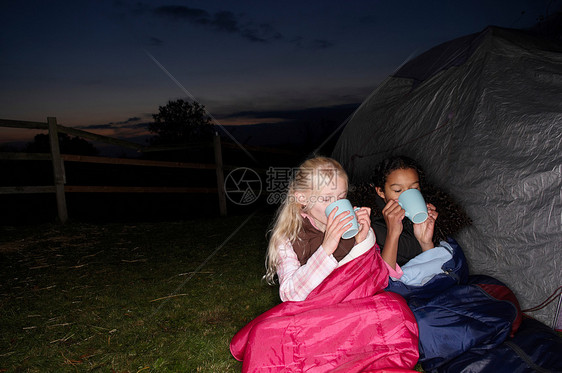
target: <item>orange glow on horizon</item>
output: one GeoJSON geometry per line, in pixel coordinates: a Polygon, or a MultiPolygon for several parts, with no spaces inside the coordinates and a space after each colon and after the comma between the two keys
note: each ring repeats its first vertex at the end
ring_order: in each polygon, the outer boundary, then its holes
{"type": "MultiPolygon", "coordinates": [[[[99,135],[116,138],[126,139],[150,134],[146,128],[137,128],[121,127],[117,125],[107,128],[93,129],[89,129],[84,125],[79,125],[75,126],[69,126],[99,135]]],[[[20,128],[0,127],[0,144],[17,143],[23,143],[32,142],[35,135],[40,134],[46,134],[46,131],[25,129],[20,128]]],[[[255,125],[265,123],[279,123],[284,121],[284,119],[278,118],[229,118],[222,120],[217,120],[217,124],[225,126],[234,126],[255,125]]],[[[58,123],[62,125],[68,124],[58,123]]]]}

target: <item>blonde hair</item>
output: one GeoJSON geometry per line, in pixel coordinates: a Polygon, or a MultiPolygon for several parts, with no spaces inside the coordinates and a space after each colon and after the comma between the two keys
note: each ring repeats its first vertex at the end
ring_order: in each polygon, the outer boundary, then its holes
{"type": "Polygon", "coordinates": [[[266,273],[264,277],[267,282],[272,285],[275,283],[276,270],[278,259],[278,248],[287,242],[294,243],[302,227],[302,219],[301,212],[309,211],[317,199],[309,197],[316,196],[325,186],[336,183],[337,177],[343,177],[347,185],[348,179],[347,174],[339,162],[333,159],[325,157],[316,157],[307,160],[300,165],[295,171],[292,179],[289,184],[287,192],[281,204],[276,213],[272,229],[270,231],[270,238],[266,258],[266,273]],[[308,196],[307,201],[299,201],[296,193],[308,196]]]}

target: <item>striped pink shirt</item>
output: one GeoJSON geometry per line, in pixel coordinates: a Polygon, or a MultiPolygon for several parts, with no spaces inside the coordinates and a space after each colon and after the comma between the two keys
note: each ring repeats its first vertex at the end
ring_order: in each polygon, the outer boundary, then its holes
{"type": "MultiPolygon", "coordinates": [[[[280,297],[282,301],[300,301],[305,300],[308,296],[339,264],[333,255],[328,255],[321,245],[304,265],[301,265],[291,244],[288,240],[278,248],[277,274],[280,282],[280,297]]],[[[373,230],[371,228],[368,235],[364,241],[354,246],[353,251],[357,250],[364,252],[372,248],[375,244],[375,238],[373,230]]],[[[385,263],[389,271],[389,275],[395,278],[400,278],[402,274],[401,268],[397,265],[395,270],[385,263]]]]}

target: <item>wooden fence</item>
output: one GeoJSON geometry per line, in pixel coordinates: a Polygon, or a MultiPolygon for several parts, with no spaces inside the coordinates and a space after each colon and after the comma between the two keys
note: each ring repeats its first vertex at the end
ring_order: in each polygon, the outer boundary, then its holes
{"type": "MultiPolygon", "coordinates": [[[[63,133],[109,144],[134,149],[141,152],[164,150],[172,150],[168,148],[149,147],[130,142],[59,125],[55,117],[48,117],[46,123],[0,119],[0,127],[6,127],[44,130],[48,131],[51,153],[28,153],[0,152],[0,159],[7,160],[51,160],[54,178],[54,185],[38,186],[20,186],[0,187],[0,194],[43,193],[55,193],[59,220],[64,224],[68,219],[65,193],[206,193],[218,194],[219,210],[222,217],[227,214],[226,196],[224,185],[224,168],[234,168],[223,165],[221,139],[216,133],[212,142],[203,145],[213,146],[214,151],[214,164],[154,161],[150,160],[85,156],[61,154],[59,146],[58,133],[63,133]],[[111,164],[192,169],[207,169],[216,171],[216,187],[152,187],[140,186],[136,187],[126,186],[80,186],[66,185],[65,162],[82,162],[104,164],[111,164]]],[[[184,145],[175,149],[186,149],[184,145]]],[[[199,142],[197,146],[202,146],[199,142]]]]}

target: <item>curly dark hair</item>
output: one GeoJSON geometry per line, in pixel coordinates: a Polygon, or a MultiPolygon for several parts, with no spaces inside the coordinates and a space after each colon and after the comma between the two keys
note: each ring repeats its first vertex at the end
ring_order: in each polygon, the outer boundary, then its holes
{"type": "Polygon", "coordinates": [[[375,169],[374,173],[371,177],[371,181],[374,187],[378,187],[384,190],[387,178],[393,171],[401,169],[411,169],[415,170],[418,174],[419,179],[421,188],[425,181],[425,174],[423,170],[416,161],[408,157],[404,156],[395,156],[386,159],[380,162],[375,169]]]}
{"type": "Polygon", "coordinates": [[[420,181],[420,187],[426,201],[434,205],[439,213],[434,232],[434,243],[438,245],[438,242],[454,235],[464,228],[471,225],[472,221],[465,211],[463,207],[458,203],[449,195],[442,190],[435,186],[426,182],[424,172],[420,165],[412,159],[404,156],[395,156],[384,160],[378,164],[372,177],[370,183],[366,182],[355,185],[351,185],[349,189],[348,197],[356,206],[367,206],[372,208],[371,220],[381,215],[382,208],[385,206],[383,199],[376,193],[375,187],[384,188],[388,176],[392,172],[398,169],[414,169],[418,174],[420,181]]]}

